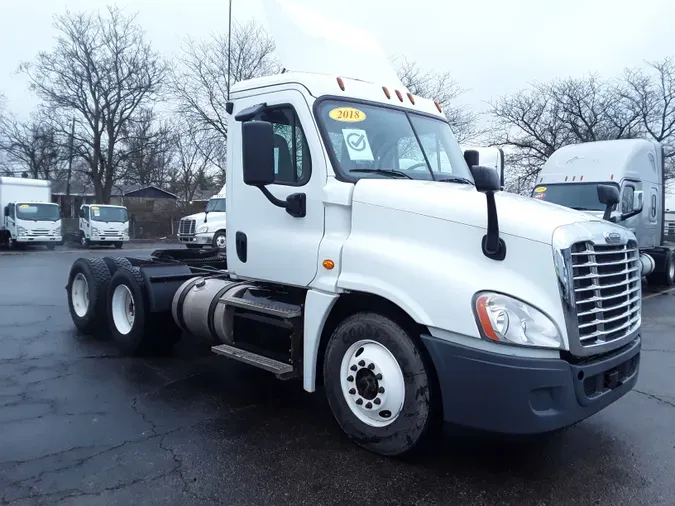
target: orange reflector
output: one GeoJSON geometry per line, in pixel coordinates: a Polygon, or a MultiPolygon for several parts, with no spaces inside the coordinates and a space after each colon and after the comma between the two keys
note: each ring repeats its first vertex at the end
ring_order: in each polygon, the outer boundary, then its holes
{"type": "Polygon", "coordinates": [[[482,296],[477,299],[476,303],[476,307],[479,319],[480,324],[486,336],[490,339],[495,341],[499,341],[499,340],[492,326],[490,319],[488,315],[487,302],[488,296],[482,296]]]}
{"type": "Polygon", "coordinates": [[[395,92],[400,101],[403,102],[403,98],[402,94],[399,90],[395,90],[395,92]]]}
{"type": "Polygon", "coordinates": [[[384,87],[382,88],[383,90],[385,95],[389,100],[391,97],[391,95],[388,89],[389,88],[384,87]]]}
{"type": "Polygon", "coordinates": [[[324,268],[328,270],[332,270],[334,267],[335,266],[334,261],[333,261],[329,259],[325,259],[322,264],[324,268]]]}
{"type": "Polygon", "coordinates": [[[434,103],[437,109],[440,113],[442,113],[442,109],[440,103],[437,101],[434,102],[434,103]]]}
{"type": "Polygon", "coordinates": [[[415,102],[413,95],[411,93],[407,93],[407,96],[412,104],[413,104],[414,106],[415,102]]]}
{"type": "Polygon", "coordinates": [[[345,90],[345,86],[344,82],[342,78],[338,77],[337,80],[337,82],[341,90],[343,91],[345,90]]]}

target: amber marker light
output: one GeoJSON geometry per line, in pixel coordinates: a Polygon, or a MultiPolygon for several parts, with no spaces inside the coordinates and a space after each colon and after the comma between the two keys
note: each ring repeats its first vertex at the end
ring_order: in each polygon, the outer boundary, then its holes
{"type": "Polygon", "coordinates": [[[322,262],[323,267],[328,270],[332,270],[335,266],[335,265],[334,261],[327,259],[322,262]]]}

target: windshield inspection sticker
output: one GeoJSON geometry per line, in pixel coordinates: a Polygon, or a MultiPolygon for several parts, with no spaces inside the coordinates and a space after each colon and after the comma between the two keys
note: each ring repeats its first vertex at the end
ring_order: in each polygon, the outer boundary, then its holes
{"type": "Polygon", "coordinates": [[[366,119],[366,113],[358,109],[349,107],[337,107],[339,108],[332,109],[329,113],[329,117],[334,120],[342,122],[360,122],[366,119]]]}
{"type": "Polygon", "coordinates": [[[349,158],[353,161],[373,161],[374,159],[365,130],[357,129],[342,129],[343,136],[348,150],[349,158]]]}
{"type": "Polygon", "coordinates": [[[545,198],[546,194],[547,193],[538,193],[533,197],[536,199],[541,199],[545,198]]]}
{"type": "Polygon", "coordinates": [[[534,192],[537,193],[541,193],[545,192],[547,188],[545,186],[542,186],[535,188],[534,192]]]}

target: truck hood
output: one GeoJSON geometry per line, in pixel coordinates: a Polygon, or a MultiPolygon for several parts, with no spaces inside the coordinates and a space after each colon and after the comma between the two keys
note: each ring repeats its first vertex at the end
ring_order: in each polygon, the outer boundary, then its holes
{"type": "MultiPolygon", "coordinates": [[[[362,179],[356,183],[352,200],[356,202],[408,212],[485,229],[487,225],[487,211],[486,196],[476,191],[472,185],[430,181],[362,179]]],[[[506,192],[498,192],[495,197],[501,233],[532,240],[551,245],[553,232],[557,227],[571,223],[589,221],[602,221],[590,214],[573,210],[554,204],[506,192]]]]}
{"type": "MultiPolygon", "coordinates": [[[[212,221],[224,221],[226,218],[226,212],[219,212],[215,211],[208,213],[208,223],[212,221]]],[[[182,219],[187,219],[194,220],[198,223],[196,225],[203,224],[207,213],[201,212],[202,213],[197,213],[181,218],[182,219]]]]}

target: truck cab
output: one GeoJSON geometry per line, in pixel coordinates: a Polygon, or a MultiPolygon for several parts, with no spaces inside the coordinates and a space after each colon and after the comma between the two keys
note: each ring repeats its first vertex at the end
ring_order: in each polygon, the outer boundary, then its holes
{"type": "Polygon", "coordinates": [[[29,245],[43,245],[52,250],[63,242],[60,206],[51,202],[51,182],[47,181],[22,178],[0,177],[0,242],[5,242],[11,248],[29,245]]]}
{"type": "Polygon", "coordinates": [[[196,248],[211,247],[221,249],[226,249],[227,244],[226,237],[227,222],[226,207],[226,186],[223,186],[219,193],[210,198],[206,205],[204,212],[191,215],[185,217],[180,220],[177,236],[178,240],[189,248],[196,248]]]}
{"type": "Polygon", "coordinates": [[[650,282],[668,286],[675,284],[675,256],[672,247],[666,243],[666,193],[663,148],[658,142],[641,139],[623,139],[591,142],[566,146],[553,153],[543,166],[531,195],[535,199],[560,205],[587,213],[623,226],[635,234],[641,255],[642,275],[647,276],[650,282]],[[607,206],[601,199],[602,187],[611,187],[618,195],[618,201],[607,206]]]}
{"type": "Polygon", "coordinates": [[[71,316],[79,329],[98,329],[93,308],[104,308],[110,337],[125,353],[134,354],[171,345],[182,335],[207,341],[215,354],[269,371],[281,379],[297,378],[307,392],[324,392],[337,424],[358,444],[382,455],[402,455],[427,442],[443,421],[498,433],[529,434],[548,432],[575,424],[623,397],[637,382],[641,347],[641,286],[635,233],[593,215],[503,191],[497,168],[476,166],[474,155],[462,151],[438,102],[411,94],[398,79],[383,51],[360,32],[285,1],[266,1],[285,73],[237,82],[224,109],[227,121],[227,253],[163,250],[109,276],[103,259],[78,259],[71,269],[67,286],[71,316]],[[96,296],[108,282],[104,302],[81,296],[88,286],[97,286],[96,296]],[[280,43],[295,38],[292,48],[280,43]]]}
{"type": "Polygon", "coordinates": [[[125,242],[129,241],[129,221],[127,208],[123,206],[96,204],[85,204],[80,207],[79,214],[79,241],[82,246],[87,248],[93,245],[111,245],[118,249],[122,248],[125,242]]]}

